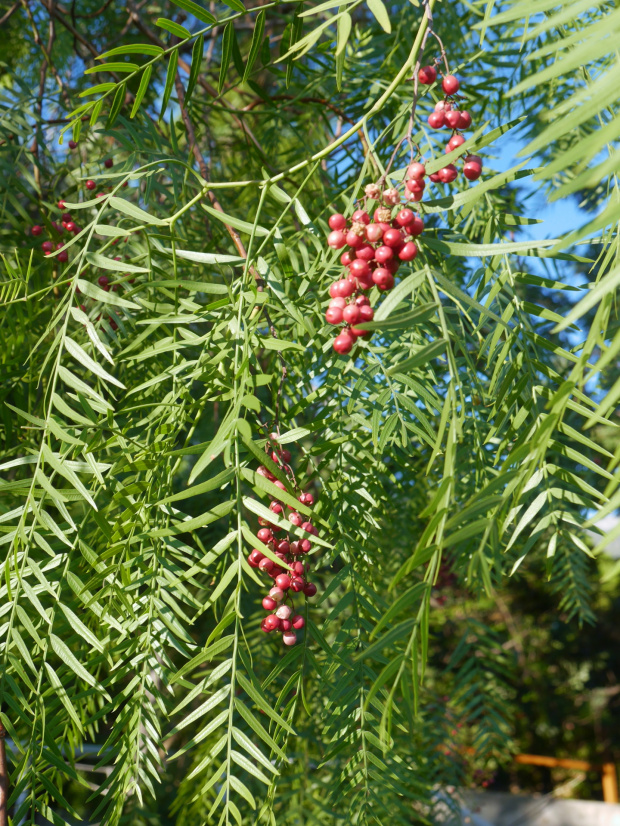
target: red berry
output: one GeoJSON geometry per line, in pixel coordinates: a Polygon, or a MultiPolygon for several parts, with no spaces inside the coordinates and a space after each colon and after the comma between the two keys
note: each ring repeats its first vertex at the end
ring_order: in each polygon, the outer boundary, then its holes
{"type": "Polygon", "coordinates": [[[434,129],[438,129],[444,126],[445,121],[444,112],[433,112],[428,118],[428,122],[429,126],[434,129]]]}
{"type": "Polygon", "coordinates": [[[393,250],[398,249],[403,246],[403,235],[399,229],[391,228],[385,232],[383,238],[384,244],[393,249],[393,250]]]}
{"type": "Polygon", "coordinates": [[[355,299],[355,304],[358,306],[366,306],[370,304],[370,302],[367,296],[361,295],[355,299]]]}
{"type": "Polygon", "coordinates": [[[374,260],[374,255],[375,249],[369,244],[365,244],[356,250],[356,258],[361,259],[365,261],[370,261],[374,260]]]}
{"type": "Polygon", "coordinates": [[[275,564],[269,557],[264,557],[258,564],[259,569],[267,573],[272,572],[275,564]]]}
{"type": "Polygon", "coordinates": [[[451,75],[445,75],[442,81],[442,87],[444,92],[448,95],[454,95],[460,89],[460,84],[458,80],[455,76],[451,75]]]}
{"type": "Polygon", "coordinates": [[[104,166],[107,168],[111,168],[113,165],[113,159],[109,158],[106,158],[104,162],[104,166]]]}
{"type": "Polygon", "coordinates": [[[62,250],[58,255],[57,258],[59,262],[64,263],[68,261],[68,254],[66,250],[62,250]]]}
{"type": "Polygon", "coordinates": [[[370,224],[371,220],[367,212],[363,210],[357,210],[352,214],[352,219],[354,222],[358,222],[362,223],[366,225],[370,224]]]}
{"type": "Polygon", "coordinates": [[[330,306],[327,310],[325,314],[325,318],[327,322],[332,325],[337,325],[341,323],[343,319],[343,312],[342,308],[330,306]]]}
{"type": "Polygon", "coordinates": [[[455,110],[446,111],[444,115],[445,122],[451,129],[456,129],[459,122],[461,113],[455,110]]]}
{"type": "Polygon", "coordinates": [[[97,187],[95,181],[88,179],[85,184],[87,190],[93,190],[97,187]]]}
{"type": "Polygon", "coordinates": [[[433,173],[429,176],[431,181],[436,183],[437,181],[438,183],[441,179],[438,172],[437,173],[433,173]]]}
{"type": "Polygon", "coordinates": [[[291,585],[291,579],[288,574],[283,573],[276,576],[275,583],[277,587],[284,591],[288,590],[291,585]]]}
{"type": "Polygon", "coordinates": [[[426,172],[424,164],[419,162],[415,162],[410,164],[408,168],[407,175],[408,178],[419,180],[425,176],[426,172]]]}
{"type": "Polygon", "coordinates": [[[336,213],[331,215],[328,220],[328,224],[331,230],[342,230],[347,226],[347,221],[344,215],[336,213]]]}
{"type": "Polygon", "coordinates": [[[347,304],[346,299],[340,296],[338,297],[334,298],[330,301],[329,308],[335,308],[343,309],[347,304]]]}
{"type": "Polygon", "coordinates": [[[257,549],[253,549],[248,557],[257,565],[264,557],[261,551],[257,549]]]}
{"type": "Polygon", "coordinates": [[[49,252],[53,251],[53,242],[49,241],[44,241],[41,246],[44,252],[49,252]]]}
{"type": "Polygon", "coordinates": [[[265,596],[262,601],[262,606],[266,611],[271,611],[275,608],[277,604],[276,600],[269,596],[265,596]]]}
{"type": "Polygon", "coordinates": [[[408,209],[402,209],[397,215],[395,219],[396,223],[400,226],[408,229],[408,225],[409,225],[415,220],[415,215],[412,210],[408,209]]]}
{"type": "Polygon", "coordinates": [[[452,151],[460,146],[465,142],[465,138],[461,135],[453,135],[446,146],[445,152],[447,153],[452,151]]]}
{"type": "Polygon", "coordinates": [[[399,258],[403,261],[409,261],[414,260],[417,255],[418,249],[414,242],[407,242],[402,248],[399,253],[399,258]]]}
{"type": "Polygon", "coordinates": [[[339,249],[345,246],[346,242],[346,237],[344,233],[340,230],[334,230],[328,235],[327,240],[327,245],[334,249],[339,249]]]}
{"type": "Polygon", "coordinates": [[[293,628],[298,630],[304,627],[305,623],[304,617],[300,615],[294,615],[291,620],[293,628]]]}
{"type": "Polygon", "coordinates": [[[292,541],[290,544],[290,553],[294,556],[298,555],[299,552],[300,554],[299,546],[299,542],[297,541],[292,541]]]}
{"type": "Polygon", "coordinates": [[[346,244],[352,248],[357,249],[364,245],[364,237],[350,230],[346,235],[346,244]]]}
{"type": "Polygon", "coordinates": [[[65,224],[65,228],[70,232],[75,232],[77,228],[76,224],[72,221],[70,221],[65,224]]]}
{"type": "Polygon", "coordinates": [[[368,262],[362,259],[355,259],[351,264],[350,269],[353,276],[363,279],[366,278],[370,272],[370,268],[368,262]]]}
{"type": "Polygon", "coordinates": [[[343,331],[340,335],[337,336],[333,343],[333,346],[336,352],[340,354],[348,354],[351,350],[355,341],[354,337],[347,331],[343,331]]]}
{"type": "Polygon", "coordinates": [[[332,285],[336,290],[333,294],[330,286],[330,294],[333,297],[342,297],[347,298],[355,291],[355,287],[354,283],[345,279],[341,279],[332,285]]]}
{"type": "Polygon", "coordinates": [[[365,322],[372,321],[374,314],[374,310],[368,305],[363,305],[359,307],[360,316],[359,319],[360,322],[365,322]]]}
{"type": "Polygon", "coordinates": [[[354,256],[352,255],[351,251],[346,251],[340,256],[340,261],[343,266],[348,266],[354,260],[354,256]]]}
{"type": "Polygon", "coordinates": [[[39,225],[35,225],[31,227],[31,234],[34,236],[39,236],[41,235],[43,231],[43,227],[39,225]]]}
{"type": "Polygon", "coordinates": [[[407,190],[411,193],[422,194],[425,188],[425,181],[423,180],[408,179],[405,184],[407,190]]]}
{"type": "Polygon", "coordinates": [[[467,110],[460,112],[459,120],[456,127],[460,130],[466,130],[471,126],[472,120],[471,115],[467,110]]]}
{"type": "Polygon", "coordinates": [[[479,165],[474,163],[468,163],[464,165],[463,172],[464,175],[468,180],[473,181],[477,180],[480,176],[483,168],[479,165]]]}
{"type": "Polygon", "coordinates": [[[297,638],[293,631],[285,631],[282,636],[282,639],[285,645],[290,646],[295,645],[297,638]]]}
{"type": "Polygon", "coordinates": [[[454,107],[450,101],[440,101],[434,106],[434,111],[439,112],[445,112],[450,110],[454,107]]]}
{"type": "Polygon", "coordinates": [[[296,576],[301,576],[305,573],[305,568],[304,564],[300,561],[296,561],[291,564],[291,568],[293,572],[296,576]]]}
{"type": "Polygon", "coordinates": [[[102,275],[98,277],[98,284],[103,288],[107,287],[109,284],[109,279],[106,275],[102,275]]]}
{"type": "Polygon", "coordinates": [[[271,614],[263,620],[263,625],[270,631],[274,631],[280,627],[280,619],[273,614],[271,614]]]}
{"type": "Polygon", "coordinates": [[[377,248],[375,255],[376,260],[380,263],[384,263],[388,261],[393,257],[394,253],[392,248],[384,245],[377,248]]]}
{"type": "Polygon", "coordinates": [[[267,528],[261,528],[257,533],[258,539],[265,544],[273,540],[273,535],[271,531],[267,528]]]}
{"type": "Polygon", "coordinates": [[[291,523],[296,526],[299,527],[303,524],[303,519],[301,515],[295,511],[294,511],[289,514],[288,518],[291,523]]]}
{"type": "Polygon", "coordinates": [[[308,597],[312,597],[316,595],[317,591],[316,585],[312,583],[307,583],[304,588],[304,594],[308,597]]]}
{"type": "Polygon", "coordinates": [[[269,509],[276,514],[280,514],[283,510],[282,505],[278,502],[273,501],[270,505],[269,509]]]}
{"type": "Polygon", "coordinates": [[[454,164],[448,164],[447,166],[441,169],[438,173],[440,180],[444,183],[450,183],[454,181],[458,175],[458,171],[454,164]]]}
{"type": "Polygon", "coordinates": [[[377,268],[373,273],[373,280],[374,282],[380,290],[385,291],[391,289],[394,285],[394,277],[386,268],[377,268]]]}
{"type": "Polygon", "coordinates": [[[257,473],[268,479],[272,482],[275,478],[275,477],[267,468],[263,466],[259,466],[257,470],[257,473]]]}
{"type": "Polygon", "coordinates": [[[387,269],[390,274],[394,275],[397,271],[401,263],[399,259],[395,257],[391,260],[385,263],[384,268],[387,269]]]}
{"type": "Polygon", "coordinates": [[[293,577],[291,584],[291,589],[295,592],[301,592],[304,588],[305,584],[304,580],[300,577],[293,577]]]}
{"type": "Polygon", "coordinates": [[[418,77],[420,83],[424,85],[429,85],[435,82],[437,75],[436,69],[432,66],[424,66],[419,70],[418,77]]]}
{"type": "Polygon", "coordinates": [[[383,229],[380,224],[376,223],[371,223],[366,228],[366,236],[369,241],[373,243],[379,241],[382,237],[383,233],[383,229]]]}
{"type": "Polygon", "coordinates": [[[263,632],[268,633],[272,630],[267,626],[266,622],[266,618],[261,621],[260,627],[263,632]]]}
{"type": "Polygon", "coordinates": [[[288,554],[290,550],[290,543],[286,540],[281,540],[277,545],[277,550],[279,553],[288,554]]]}
{"type": "Polygon", "coordinates": [[[284,632],[290,632],[292,627],[292,625],[291,621],[287,619],[285,620],[281,619],[280,622],[280,629],[284,632]]]}
{"type": "Polygon", "coordinates": [[[344,308],[342,313],[342,317],[345,322],[349,324],[354,324],[358,321],[360,317],[360,313],[359,309],[355,304],[351,304],[344,308]]]}

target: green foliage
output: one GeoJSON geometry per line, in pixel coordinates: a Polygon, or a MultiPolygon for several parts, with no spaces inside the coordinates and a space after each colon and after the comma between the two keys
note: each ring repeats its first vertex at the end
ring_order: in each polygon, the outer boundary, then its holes
{"type": "MultiPolygon", "coordinates": [[[[514,233],[534,220],[520,186],[529,178],[598,184],[580,171],[611,137],[597,119],[606,104],[576,77],[561,120],[548,132],[529,113],[570,83],[551,62],[540,87],[541,62],[584,38],[597,62],[596,39],[563,9],[519,31],[530,4],[520,3],[492,18],[490,6],[433,8],[433,24],[458,72],[479,128],[453,158],[526,133],[543,159],[502,172],[491,168],[479,184],[426,198],[421,204],[426,226],[416,264],[403,267],[398,287],[378,300],[372,335],[347,359],[334,354],[323,317],[329,285],[339,271],[337,255],[324,244],[330,211],[352,212],[366,184],[383,175],[400,182],[410,157],[404,143],[387,174],[388,159],[407,135],[416,62],[437,55],[422,8],[356,0],[314,6],[280,1],[246,9],[239,1],[209,7],[178,0],[134,11],[130,35],[118,23],[120,4],[82,11],[75,24],[60,10],[40,99],[32,91],[39,74],[17,54],[0,101],[0,163],[2,167],[2,318],[0,540],[5,552],[0,598],[0,717],[12,740],[10,807],[14,823],[77,818],[104,823],[426,823],[434,817],[435,789],[469,781],[471,765],[455,759],[455,720],[479,764],[510,759],[516,663],[486,619],[456,615],[448,653],[437,636],[446,560],[476,598],[492,600],[510,576],[536,574],[567,621],[592,622],[588,518],[617,506],[617,425],[611,417],[619,391],[599,372],[617,359],[615,191],[596,188],[600,234],[585,257],[569,239],[515,240],[514,233]],[[258,630],[265,581],[245,562],[271,489],[255,470],[272,426],[295,451],[297,479],[315,492],[318,535],[310,561],[321,589],[305,610],[306,633],[291,651],[258,630]],[[44,255],[24,230],[38,222],[56,242],[61,197],[81,228],[65,245],[69,263],[44,255]],[[509,104],[500,86],[508,37],[523,38],[528,58],[509,104]],[[590,134],[580,153],[565,154],[566,119],[577,107],[590,134]],[[599,285],[588,291],[572,276],[582,267],[595,268],[599,285]],[[483,50],[469,18],[484,19],[483,50]],[[100,198],[84,190],[85,179],[95,180],[100,198]]],[[[419,98],[412,138],[436,170],[443,165],[423,124],[439,94],[435,87],[419,98]]],[[[28,3],[12,19],[50,25],[43,11],[28,17],[28,3]]],[[[34,33],[30,51],[47,64],[34,33]]]]}

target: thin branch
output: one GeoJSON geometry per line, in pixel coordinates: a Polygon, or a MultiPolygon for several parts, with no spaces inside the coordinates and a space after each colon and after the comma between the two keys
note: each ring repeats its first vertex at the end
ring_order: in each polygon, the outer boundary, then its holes
{"type": "Polygon", "coordinates": [[[0,26],[6,23],[17,9],[18,9],[21,4],[21,0],[16,0],[13,6],[9,8],[5,14],[0,18],[0,26]]]}

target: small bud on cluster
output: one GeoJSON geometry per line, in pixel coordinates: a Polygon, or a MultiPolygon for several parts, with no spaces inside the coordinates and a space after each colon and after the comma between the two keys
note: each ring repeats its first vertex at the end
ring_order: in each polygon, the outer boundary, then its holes
{"type": "MultiPolygon", "coordinates": [[[[272,552],[275,559],[254,548],[247,559],[249,565],[260,570],[273,580],[274,585],[262,601],[262,607],[270,613],[261,621],[261,629],[265,632],[280,631],[285,645],[294,645],[297,640],[296,632],[305,626],[304,616],[294,613],[293,594],[302,592],[306,598],[313,597],[317,592],[316,586],[307,579],[308,562],[301,559],[313,548],[309,536],[318,535],[318,531],[310,521],[290,505],[273,497],[269,506],[270,511],[291,524],[306,535],[299,538],[292,537],[287,533],[283,539],[278,536],[284,530],[279,524],[259,518],[260,528],[255,536],[272,552]],[[289,512],[285,517],[285,507],[289,512]]],[[[275,463],[281,466],[293,489],[298,489],[294,473],[290,465],[292,457],[290,451],[280,447],[277,433],[271,433],[266,449],[275,463]]],[[[258,474],[267,479],[285,492],[288,487],[262,464],[257,470],[258,474]]],[[[298,497],[299,504],[310,509],[316,502],[311,492],[303,492],[298,497]]]]}

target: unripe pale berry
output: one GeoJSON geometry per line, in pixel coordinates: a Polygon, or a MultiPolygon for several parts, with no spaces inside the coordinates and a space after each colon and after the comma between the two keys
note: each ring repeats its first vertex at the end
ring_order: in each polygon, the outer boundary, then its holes
{"type": "Polygon", "coordinates": [[[444,118],[445,122],[451,129],[456,129],[459,122],[461,113],[455,110],[445,111],[444,118]]]}
{"type": "Polygon", "coordinates": [[[364,224],[364,225],[368,225],[371,221],[370,217],[366,211],[360,209],[355,211],[352,216],[352,221],[356,222],[360,222],[364,224]]]}
{"type": "Polygon", "coordinates": [[[400,259],[403,261],[409,261],[414,260],[417,255],[418,250],[416,244],[413,242],[407,242],[402,248],[398,254],[400,259]]]}
{"type": "Polygon", "coordinates": [[[327,245],[334,249],[339,249],[345,246],[346,242],[346,237],[344,233],[340,230],[335,230],[330,233],[327,238],[327,245]]]}
{"type": "Polygon", "coordinates": [[[334,307],[330,306],[327,310],[325,314],[325,318],[328,323],[332,325],[337,325],[341,323],[343,319],[343,309],[339,307],[334,307]]]}
{"type": "Polygon", "coordinates": [[[373,281],[380,290],[385,291],[391,289],[394,285],[394,277],[386,268],[377,268],[373,274],[373,281]]]}
{"type": "Polygon", "coordinates": [[[295,633],[291,630],[292,631],[285,631],[282,636],[282,639],[285,645],[290,646],[296,645],[297,638],[295,633]]]}
{"type": "Polygon", "coordinates": [[[400,194],[396,188],[390,188],[385,190],[383,194],[383,199],[386,204],[395,205],[399,204],[401,200],[400,194]]]}
{"type": "Polygon", "coordinates": [[[280,619],[288,619],[292,613],[292,609],[287,605],[280,605],[276,611],[276,616],[280,619]]]}
{"type": "Polygon", "coordinates": [[[280,602],[285,596],[284,591],[278,587],[272,587],[269,592],[269,596],[273,598],[276,602],[280,602]]]}
{"type": "Polygon", "coordinates": [[[359,308],[355,304],[351,304],[344,308],[342,312],[342,317],[345,322],[349,324],[355,324],[359,320],[360,316],[359,308]]]}
{"type": "Polygon", "coordinates": [[[469,112],[465,110],[460,112],[459,120],[456,128],[460,130],[466,130],[471,126],[472,120],[471,116],[469,112]]]}
{"type": "Polygon", "coordinates": [[[275,582],[276,586],[282,590],[285,591],[289,589],[291,584],[291,579],[288,574],[282,573],[276,577],[275,582]]]}
{"type": "Polygon", "coordinates": [[[394,253],[392,248],[383,244],[382,246],[378,247],[375,254],[376,261],[380,263],[384,263],[388,261],[393,257],[394,253]]]}
{"type": "Polygon", "coordinates": [[[350,335],[347,331],[345,331],[338,336],[337,336],[333,343],[334,350],[340,354],[348,354],[351,350],[355,341],[354,337],[350,335]]]}
{"type": "Polygon", "coordinates": [[[433,112],[428,118],[428,123],[431,128],[436,129],[443,128],[445,121],[444,113],[440,111],[441,112],[433,112]]]}
{"type": "Polygon", "coordinates": [[[346,226],[347,222],[345,216],[341,214],[336,213],[331,215],[328,220],[328,224],[331,230],[343,230],[346,226]]]}
{"type": "Polygon", "coordinates": [[[460,89],[460,84],[458,80],[455,76],[451,75],[445,75],[442,81],[442,87],[444,92],[448,95],[454,95],[460,89]]]}
{"type": "Polygon", "coordinates": [[[317,591],[316,585],[312,583],[307,583],[304,588],[304,594],[308,597],[312,597],[316,595],[317,591]]]}
{"type": "Polygon", "coordinates": [[[419,162],[415,162],[410,164],[407,171],[407,177],[413,179],[417,180],[421,179],[425,176],[426,172],[424,164],[419,162]]]}
{"type": "Polygon", "coordinates": [[[418,77],[419,82],[424,85],[429,85],[435,82],[437,75],[436,69],[432,66],[424,66],[419,70],[418,77]]]}
{"type": "Polygon", "coordinates": [[[440,180],[444,183],[450,183],[454,181],[458,175],[458,171],[454,164],[448,164],[447,166],[441,169],[438,173],[440,180]]]}
{"type": "Polygon", "coordinates": [[[262,601],[262,606],[265,610],[272,611],[276,607],[277,603],[274,598],[269,596],[265,596],[262,601]]]}
{"type": "Polygon", "coordinates": [[[445,150],[447,154],[460,146],[465,142],[465,138],[461,135],[454,135],[449,141],[445,150]]]}
{"type": "Polygon", "coordinates": [[[97,187],[95,181],[88,179],[85,184],[87,190],[93,190],[97,187]]]}
{"type": "Polygon", "coordinates": [[[364,192],[367,197],[373,200],[378,200],[381,196],[381,188],[375,183],[371,183],[366,186],[364,192]]]}
{"type": "Polygon", "coordinates": [[[275,477],[273,475],[266,467],[262,465],[258,467],[257,472],[260,475],[272,481],[275,477]]]}
{"type": "MultiPolygon", "coordinates": [[[[329,307],[338,308],[342,310],[347,305],[346,298],[340,297],[333,298],[330,302],[329,307]]],[[[302,501],[301,499],[300,497],[300,501],[302,501]]]]}
{"type": "Polygon", "coordinates": [[[294,629],[298,630],[304,627],[305,623],[304,617],[300,615],[294,615],[291,620],[294,629]]]}

